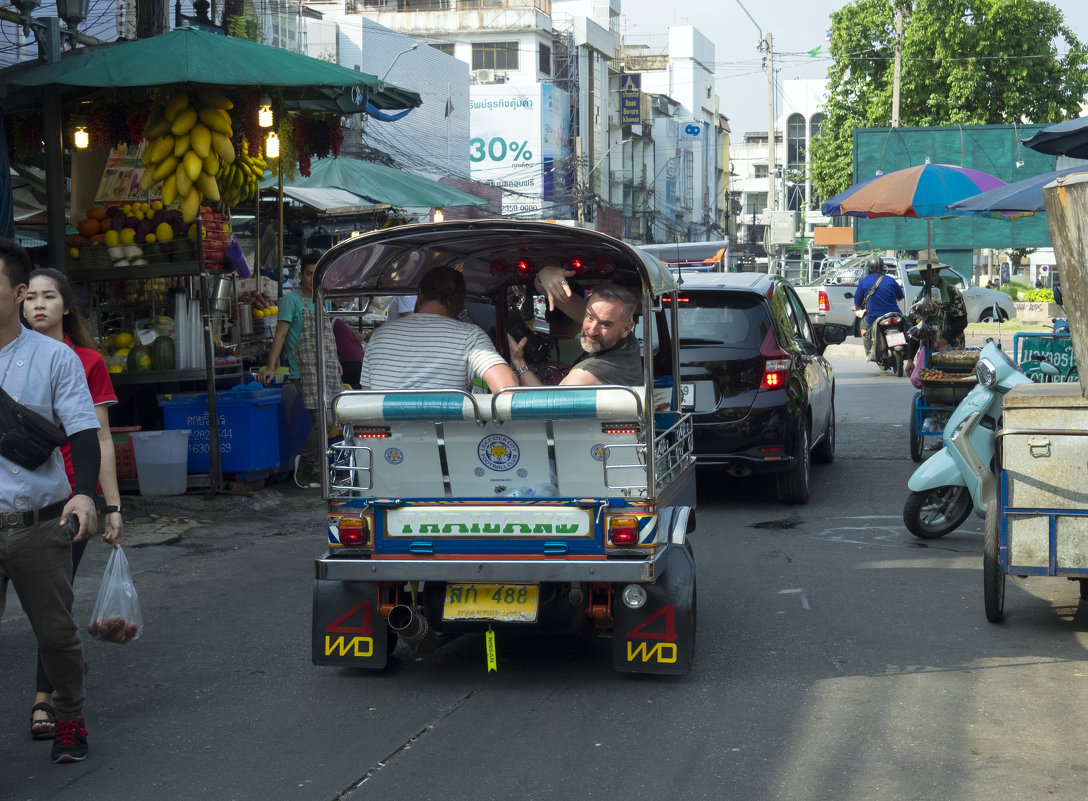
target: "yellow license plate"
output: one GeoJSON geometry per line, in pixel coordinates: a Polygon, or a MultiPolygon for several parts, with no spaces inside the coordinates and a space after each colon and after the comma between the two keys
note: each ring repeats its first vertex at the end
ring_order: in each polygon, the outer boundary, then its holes
{"type": "Polygon", "coordinates": [[[443,614],[443,620],[492,620],[504,622],[535,622],[537,617],[539,586],[535,584],[475,584],[449,583],[446,589],[443,614]]]}

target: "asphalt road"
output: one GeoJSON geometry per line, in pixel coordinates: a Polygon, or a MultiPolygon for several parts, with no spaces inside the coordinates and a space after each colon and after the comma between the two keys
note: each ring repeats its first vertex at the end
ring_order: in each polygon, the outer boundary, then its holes
{"type": "MultiPolygon", "coordinates": [[[[902,527],[901,512],[911,471],[906,425],[912,389],[905,381],[882,374],[837,349],[838,459],[814,470],[813,502],[803,507],[784,507],[774,501],[773,483],[711,475],[701,478],[695,546],[699,579],[699,630],[695,668],[686,677],[640,677],[612,673],[608,641],[567,637],[499,636],[499,672],[486,674],[483,638],[467,635],[422,658],[399,648],[392,667],[381,675],[312,666],[309,661],[311,559],[323,549],[321,505],[304,499],[238,524],[196,528],[176,544],[127,549],[144,609],[146,634],[126,647],[90,642],[87,717],[92,755],[81,765],[54,766],[48,760],[49,744],[29,739],[34,642],[12,592],[0,639],[0,799],[223,801],[434,799],[666,798],[759,801],[1039,798],[1080,796],[1088,773],[1078,720],[1087,700],[1088,607],[1079,604],[1076,584],[1057,579],[1010,580],[1004,624],[987,623],[982,600],[981,519],[937,541],[918,541],[902,527]]],[[[88,617],[107,551],[91,548],[77,581],[79,618],[88,617]]]]}

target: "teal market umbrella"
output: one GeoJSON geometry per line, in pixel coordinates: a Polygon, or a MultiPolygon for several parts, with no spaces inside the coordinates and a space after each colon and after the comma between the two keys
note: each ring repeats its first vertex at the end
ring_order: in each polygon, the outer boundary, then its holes
{"type": "MultiPolygon", "coordinates": [[[[310,176],[297,178],[289,186],[299,188],[340,189],[376,203],[401,208],[425,207],[436,208],[485,205],[488,201],[445,185],[437,181],[419,176],[407,171],[357,159],[328,157],[312,161],[310,176]]],[[[267,173],[260,185],[263,189],[277,186],[277,176],[267,173]]]]}

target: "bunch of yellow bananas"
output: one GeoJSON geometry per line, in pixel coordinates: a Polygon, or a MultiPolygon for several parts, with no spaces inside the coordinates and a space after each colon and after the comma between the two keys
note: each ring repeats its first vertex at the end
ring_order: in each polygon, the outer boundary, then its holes
{"type": "Polygon", "coordinates": [[[223,161],[217,177],[224,201],[230,207],[255,195],[258,189],[258,184],[267,168],[267,163],[263,157],[252,157],[248,155],[248,146],[244,138],[238,154],[233,162],[223,161]]]}
{"type": "Polygon", "coordinates": [[[219,203],[222,199],[221,188],[216,179],[222,164],[230,164],[237,160],[232,141],[232,121],[228,112],[233,106],[233,102],[221,94],[210,90],[200,90],[193,97],[185,93],[178,93],[165,102],[153,106],[143,137],[148,141],[142,160],[147,167],[140,181],[141,189],[147,190],[162,183],[162,203],[167,206],[177,201],[185,223],[194,220],[202,203],[219,203]]]}

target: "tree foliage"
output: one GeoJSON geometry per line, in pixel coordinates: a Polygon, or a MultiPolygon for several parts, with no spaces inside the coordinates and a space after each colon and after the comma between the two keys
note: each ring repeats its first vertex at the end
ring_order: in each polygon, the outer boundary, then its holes
{"type": "Polygon", "coordinates": [[[813,143],[813,181],[821,196],[830,197],[852,185],[852,135],[855,127],[886,127],[891,123],[895,40],[895,3],[904,10],[900,96],[900,126],[925,126],[1024,122],[1057,122],[1077,117],[1088,88],[1088,50],[1064,22],[1063,12],[1044,0],[853,0],[832,14],[831,54],[834,61],[828,72],[828,97],[821,134],[813,143]]]}

